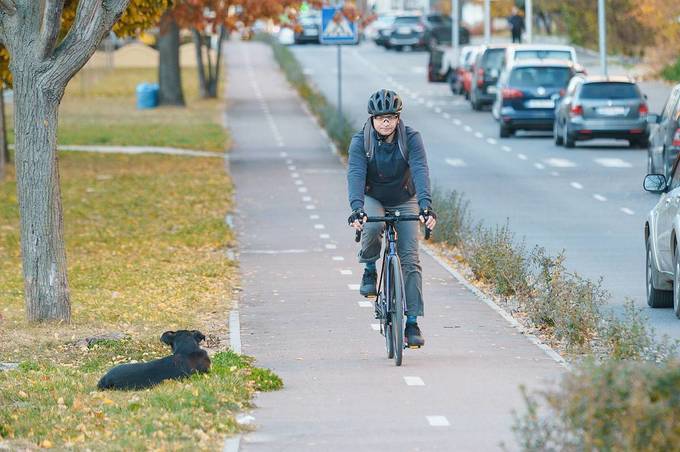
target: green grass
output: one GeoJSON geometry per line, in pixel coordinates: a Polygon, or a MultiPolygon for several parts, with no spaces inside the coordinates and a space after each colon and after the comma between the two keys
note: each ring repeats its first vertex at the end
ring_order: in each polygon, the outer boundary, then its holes
{"type": "Polygon", "coordinates": [[[665,67],[662,71],[662,76],[667,80],[673,82],[680,82],[680,57],[674,63],[665,67]]]}

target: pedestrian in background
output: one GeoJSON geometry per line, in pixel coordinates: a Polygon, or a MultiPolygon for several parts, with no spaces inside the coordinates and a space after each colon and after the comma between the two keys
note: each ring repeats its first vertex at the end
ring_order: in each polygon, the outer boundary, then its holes
{"type": "Polygon", "coordinates": [[[512,39],[512,43],[522,43],[522,34],[525,28],[525,24],[524,19],[519,13],[518,8],[514,7],[512,9],[512,15],[507,19],[511,27],[512,39]]]}

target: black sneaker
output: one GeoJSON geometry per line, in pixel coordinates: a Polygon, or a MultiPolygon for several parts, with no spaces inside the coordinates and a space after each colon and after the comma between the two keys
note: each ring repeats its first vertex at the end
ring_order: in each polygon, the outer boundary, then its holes
{"type": "Polygon", "coordinates": [[[419,327],[416,322],[416,324],[407,323],[405,329],[404,333],[406,342],[409,347],[422,347],[425,342],[419,327]]]}
{"type": "Polygon", "coordinates": [[[362,279],[361,284],[359,291],[362,296],[366,297],[375,296],[377,293],[377,287],[376,289],[377,281],[377,272],[365,269],[362,279]]]}

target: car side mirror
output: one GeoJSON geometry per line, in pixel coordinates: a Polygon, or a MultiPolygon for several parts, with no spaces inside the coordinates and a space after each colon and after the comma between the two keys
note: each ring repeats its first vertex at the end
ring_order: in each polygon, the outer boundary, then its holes
{"type": "Polygon", "coordinates": [[[658,124],[660,121],[660,117],[658,114],[650,113],[649,113],[646,118],[648,124],[658,124]]]}
{"type": "Polygon", "coordinates": [[[666,192],[667,182],[665,176],[660,174],[650,174],[645,177],[643,185],[644,189],[649,192],[654,193],[662,193],[666,192]]]}

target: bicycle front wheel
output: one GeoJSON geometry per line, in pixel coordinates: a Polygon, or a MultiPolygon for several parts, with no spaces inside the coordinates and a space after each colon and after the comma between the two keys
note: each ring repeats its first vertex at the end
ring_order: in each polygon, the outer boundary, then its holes
{"type": "MultiPolygon", "coordinates": [[[[386,344],[387,358],[392,360],[394,357],[394,345],[393,330],[389,313],[384,315],[381,321],[386,344]]],[[[380,301],[383,307],[383,312],[388,312],[388,309],[386,307],[385,291],[381,292],[380,301]]]]}
{"type": "Polygon", "coordinates": [[[390,313],[392,334],[394,341],[394,360],[396,366],[401,366],[402,362],[404,346],[404,330],[405,292],[400,262],[398,257],[393,257],[390,261],[390,268],[391,276],[390,280],[391,284],[390,297],[390,313]]]}

